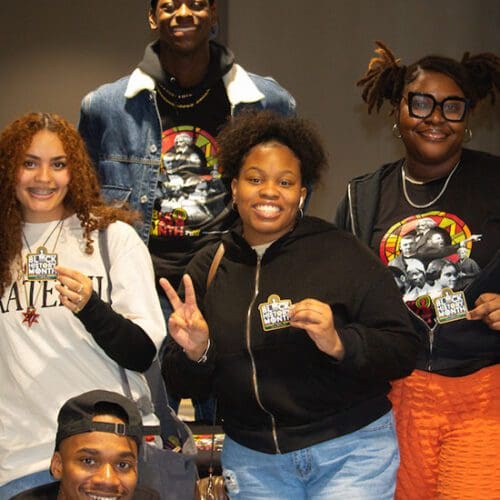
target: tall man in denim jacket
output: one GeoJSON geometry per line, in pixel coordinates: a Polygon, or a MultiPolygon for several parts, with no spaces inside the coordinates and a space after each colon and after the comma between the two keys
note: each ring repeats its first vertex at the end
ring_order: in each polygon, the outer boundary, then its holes
{"type": "MultiPolygon", "coordinates": [[[[137,230],[150,249],[157,277],[167,277],[174,286],[178,283],[188,262],[200,248],[217,238],[233,222],[234,214],[230,209],[228,190],[221,179],[217,163],[217,133],[230,117],[247,108],[268,109],[287,115],[295,113],[295,102],[292,96],[273,79],[249,73],[236,63],[230,49],[210,40],[217,23],[215,0],[150,0],[149,25],[158,36],[157,41],[147,46],[143,59],[133,73],[113,83],[101,86],[83,99],[79,127],[100,175],[103,193],[107,201],[126,202],[142,213],[144,224],[137,230]]],[[[170,313],[170,305],[160,293],[166,319],[170,313]]],[[[197,410],[197,419],[211,418],[197,410]]]]}

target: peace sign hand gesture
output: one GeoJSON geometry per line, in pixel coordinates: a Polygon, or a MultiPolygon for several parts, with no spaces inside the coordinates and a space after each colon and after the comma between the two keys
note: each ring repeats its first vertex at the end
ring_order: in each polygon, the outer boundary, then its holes
{"type": "Polygon", "coordinates": [[[202,357],[208,346],[209,334],[208,326],[197,305],[196,298],[192,281],[189,275],[185,274],[183,277],[183,281],[185,292],[185,301],[183,302],[166,278],[161,278],[160,283],[173,308],[173,312],[170,317],[168,323],[169,331],[175,341],[181,346],[188,357],[193,361],[197,361],[202,357]]]}

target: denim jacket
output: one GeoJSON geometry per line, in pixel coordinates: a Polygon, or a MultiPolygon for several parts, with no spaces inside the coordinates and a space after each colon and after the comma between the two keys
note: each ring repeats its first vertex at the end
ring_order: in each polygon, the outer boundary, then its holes
{"type": "MultiPolygon", "coordinates": [[[[158,182],[161,159],[161,120],[157,105],[154,79],[138,68],[132,74],[113,83],[106,84],[85,96],[82,102],[79,126],[79,130],[85,140],[89,153],[98,170],[102,186],[102,193],[107,201],[117,203],[128,202],[131,208],[141,211],[145,223],[138,230],[142,239],[148,243],[156,186],[158,182]]],[[[295,115],[295,99],[272,78],[260,76],[246,72],[241,66],[234,64],[227,74],[222,77],[231,107],[231,116],[235,115],[246,108],[263,109],[270,109],[285,115],[295,115]]]]}

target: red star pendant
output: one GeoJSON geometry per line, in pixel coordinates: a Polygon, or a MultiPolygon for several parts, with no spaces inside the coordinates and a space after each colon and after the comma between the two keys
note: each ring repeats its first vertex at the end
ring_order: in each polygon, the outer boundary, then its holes
{"type": "Polygon", "coordinates": [[[39,314],[37,314],[36,309],[35,307],[29,306],[26,311],[22,313],[24,318],[22,322],[23,323],[27,323],[28,327],[30,328],[34,323],[38,323],[39,314]]]}

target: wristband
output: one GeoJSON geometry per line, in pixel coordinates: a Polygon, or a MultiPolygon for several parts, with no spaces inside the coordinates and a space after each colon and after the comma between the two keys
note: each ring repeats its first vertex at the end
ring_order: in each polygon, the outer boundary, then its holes
{"type": "Polygon", "coordinates": [[[204,352],[200,358],[197,361],[198,364],[202,364],[206,362],[207,361],[207,357],[210,346],[210,338],[208,338],[208,341],[207,346],[204,352]]]}
{"type": "MultiPolygon", "coordinates": [[[[210,338],[208,338],[208,341],[207,346],[201,357],[196,361],[195,362],[199,364],[202,364],[206,362],[208,357],[208,352],[211,344],[210,342],[210,338]]],[[[183,352],[186,353],[186,352],[183,348],[183,352]]]]}

